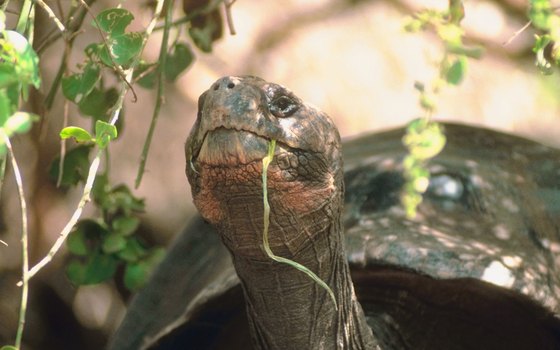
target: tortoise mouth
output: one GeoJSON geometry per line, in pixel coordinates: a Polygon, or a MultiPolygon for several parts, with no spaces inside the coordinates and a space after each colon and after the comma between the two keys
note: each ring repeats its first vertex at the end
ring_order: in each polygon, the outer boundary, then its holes
{"type": "MultiPolygon", "coordinates": [[[[270,139],[264,136],[258,135],[253,132],[243,130],[231,129],[221,127],[206,132],[201,146],[197,153],[194,154],[193,160],[205,165],[218,166],[226,166],[245,165],[256,161],[260,161],[267,155],[270,139]]],[[[278,142],[275,151],[275,155],[289,152],[289,146],[278,142]]]]}

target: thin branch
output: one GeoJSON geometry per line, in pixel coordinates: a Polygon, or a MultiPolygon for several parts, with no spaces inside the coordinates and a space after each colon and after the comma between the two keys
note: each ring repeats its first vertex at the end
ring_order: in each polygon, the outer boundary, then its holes
{"type": "Polygon", "coordinates": [[[32,1],[30,0],[25,0],[23,4],[22,5],[21,11],[19,15],[16,27],[16,31],[22,34],[26,32],[28,21],[30,17],[32,9],[32,1]]]}
{"type": "MultiPolygon", "coordinates": [[[[66,22],[66,26],[69,32],[73,33],[67,37],[67,41],[73,40],[75,36],[79,33],[87,12],[83,6],[76,6],[72,5],[72,7],[68,15],[68,19],[66,22]]],[[[37,47],[36,52],[40,54],[53,43],[62,37],[62,33],[54,28],[53,29],[52,33],[45,35],[42,41],[37,47]]],[[[87,3],[91,4],[95,0],[87,0],[87,3]]]]}
{"type": "MultiPolygon", "coordinates": [[[[74,226],[79,219],[85,206],[90,200],[90,195],[96,174],[99,167],[101,151],[98,152],[91,165],[88,172],[88,176],[84,187],[83,194],[78,205],[71,218],[64,228],[46,256],[40,261],[29,271],[28,278],[30,279],[52,260],[54,256],[59,250],[74,226]]],[[[21,285],[22,281],[17,284],[21,285]]]]}
{"type": "Polygon", "coordinates": [[[56,3],[57,7],[62,19],[64,20],[65,16],[64,13],[64,9],[62,5],[60,0],[57,0],[56,3]]]}
{"type": "MultiPolygon", "coordinates": [[[[56,184],[57,188],[61,186],[64,170],[64,164],[66,152],[66,139],[61,138],[60,143],[60,152],[59,167],[58,176],[56,184]]],[[[69,105],[69,101],[66,99],[64,100],[63,115],[63,128],[65,128],[68,124],[69,105]]]]}
{"type": "Polygon", "coordinates": [[[66,29],[62,22],[61,22],[53,11],[44,1],[40,0],[33,0],[46,12],[47,12],[48,16],[53,20],[55,24],[58,28],[60,32],[65,33],[66,29]]]}
{"type": "Polygon", "coordinates": [[[25,322],[26,311],[27,307],[28,293],[29,268],[28,251],[28,234],[27,209],[23,187],[23,183],[21,175],[13,150],[11,143],[8,137],[5,133],[2,133],[10,157],[17,186],[20,201],[21,209],[22,235],[22,255],[23,259],[22,268],[22,278],[23,282],[19,318],[18,327],[15,342],[15,346],[17,349],[21,349],[21,344],[25,322]]]}
{"type": "Polygon", "coordinates": [[[231,13],[231,9],[236,0],[224,0],[225,9],[226,14],[226,18],[229,30],[231,35],[236,35],[236,31],[234,26],[233,17],[231,13]]]}
{"type": "Polygon", "coordinates": [[[6,246],[7,248],[8,245],[5,241],[1,240],[0,239],[0,243],[6,246]]]}
{"type": "Polygon", "coordinates": [[[144,172],[150,146],[155,129],[159,116],[162,103],[164,99],[164,74],[166,66],[168,53],[167,51],[170,27],[171,27],[171,22],[173,6],[173,0],[165,0],[164,2],[167,6],[167,12],[165,16],[165,25],[159,56],[157,87],[157,96],[151,122],[141,155],[137,176],[135,182],[135,188],[138,188],[141,182],[144,172]]]}
{"type": "Polygon", "coordinates": [[[507,46],[508,45],[531,25],[532,23],[532,21],[528,21],[523,27],[515,32],[507,41],[502,44],[503,46],[507,46]]]}
{"type": "Polygon", "coordinates": [[[4,155],[0,157],[0,198],[1,196],[1,195],[4,183],[5,176],[6,160],[6,156],[4,155]]]}

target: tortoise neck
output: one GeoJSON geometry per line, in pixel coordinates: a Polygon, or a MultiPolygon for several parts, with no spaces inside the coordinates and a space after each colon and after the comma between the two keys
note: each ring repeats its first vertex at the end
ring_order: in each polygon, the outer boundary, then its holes
{"type": "Polygon", "coordinates": [[[324,232],[312,234],[314,238],[306,247],[290,258],[315,272],[333,291],[338,305],[338,311],[327,291],[303,273],[290,266],[272,261],[257,261],[233,254],[234,264],[243,286],[252,337],[256,349],[372,349],[374,345],[373,335],[367,325],[363,311],[355,296],[348,265],[343,245],[343,239],[339,221],[335,220],[324,232]]]}

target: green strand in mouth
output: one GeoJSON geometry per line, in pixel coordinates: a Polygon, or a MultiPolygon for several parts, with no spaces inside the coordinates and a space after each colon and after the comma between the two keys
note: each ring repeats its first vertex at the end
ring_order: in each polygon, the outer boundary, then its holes
{"type": "Polygon", "coordinates": [[[268,201],[267,180],[267,171],[269,165],[273,160],[276,143],[276,140],[270,140],[268,147],[268,153],[262,160],[263,168],[262,175],[263,197],[264,210],[263,241],[264,250],[271,259],[277,262],[289,265],[304,273],[308,276],[320,286],[328,292],[333,302],[336,310],[337,308],[337,304],[335,296],[330,287],[313,272],[306,267],[292,260],[275,255],[271,250],[269,243],[268,232],[270,220],[270,206],[268,201]]]}

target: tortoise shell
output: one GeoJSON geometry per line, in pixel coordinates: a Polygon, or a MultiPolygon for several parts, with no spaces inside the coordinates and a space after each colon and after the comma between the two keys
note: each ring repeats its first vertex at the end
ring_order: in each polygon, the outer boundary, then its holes
{"type": "MultiPolygon", "coordinates": [[[[398,199],[404,182],[401,163],[406,152],[401,142],[404,128],[364,136],[345,142],[343,149],[345,168],[345,208],[343,216],[347,251],[356,293],[376,337],[383,349],[560,349],[559,295],[560,289],[558,270],[560,246],[560,151],[526,139],[478,127],[446,123],[447,144],[443,152],[430,162],[430,184],[415,219],[407,219],[398,199]]],[[[123,323],[113,338],[110,349],[251,349],[242,290],[229,255],[210,225],[196,217],[177,238],[146,288],[133,299],[123,323]]]]}

